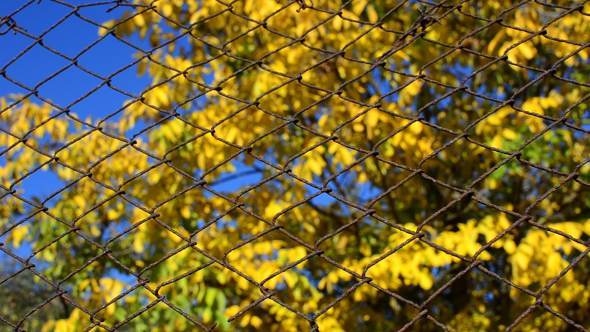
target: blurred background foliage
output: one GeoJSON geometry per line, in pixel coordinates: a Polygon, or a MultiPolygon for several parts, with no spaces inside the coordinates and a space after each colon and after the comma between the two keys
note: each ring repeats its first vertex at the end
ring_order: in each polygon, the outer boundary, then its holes
{"type": "Polygon", "coordinates": [[[140,331],[187,331],[217,323],[218,330],[296,331],[310,328],[309,318],[319,314],[316,327],[323,331],[382,331],[400,328],[419,315],[424,302],[429,314],[413,324],[410,330],[439,331],[441,324],[458,331],[498,330],[517,322],[522,331],[569,331],[567,318],[589,327],[590,268],[586,243],[590,238],[588,67],[590,28],[590,5],[572,1],[441,1],[439,6],[419,1],[362,0],[297,2],[252,0],[230,2],[207,0],[134,0],[135,7],[123,6],[120,17],[97,27],[99,36],[113,35],[122,40],[146,40],[153,52],[137,51],[135,66],[138,75],[150,77],[151,87],[107,117],[82,119],[49,103],[37,103],[16,94],[0,99],[1,182],[5,193],[0,208],[3,254],[29,248],[33,271],[10,257],[0,273],[0,315],[6,325],[21,323],[26,330],[75,331],[113,329],[140,331]],[[65,186],[54,195],[25,199],[19,192],[19,183],[37,169],[55,174],[65,186]],[[77,306],[61,298],[46,280],[61,286],[77,306]],[[476,258],[481,264],[447,284],[476,258]],[[543,299],[521,321],[516,318],[537,301],[543,299]]]}

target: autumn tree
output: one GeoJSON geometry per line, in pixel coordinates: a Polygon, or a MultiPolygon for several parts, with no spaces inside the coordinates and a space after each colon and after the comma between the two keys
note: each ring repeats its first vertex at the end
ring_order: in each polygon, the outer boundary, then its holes
{"type": "Polygon", "coordinates": [[[116,85],[117,72],[101,78],[102,85],[126,95],[129,101],[107,116],[86,119],[24,86],[31,94],[5,96],[0,105],[3,204],[0,208],[1,252],[18,266],[0,281],[1,288],[22,277],[44,288],[27,307],[11,306],[13,312],[0,311],[6,328],[42,322],[43,331],[124,330],[186,331],[214,326],[219,330],[322,331],[454,330],[473,331],[517,328],[526,331],[562,331],[590,326],[590,263],[587,257],[590,236],[589,91],[590,6],[582,1],[384,1],[380,0],[310,1],[133,0],[101,5],[119,14],[113,21],[97,22],[85,16],[84,8],[70,7],[73,13],[98,29],[98,39],[111,38],[135,47],[136,56],[127,67],[151,78],[151,85],[137,96],[116,85]],[[42,170],[56,175],[64,184],[60,190],[44,197],[23,196],[22,181],[42,170]],[[31,246],[30,256],[17,254],[23,245],[31,246]]]}

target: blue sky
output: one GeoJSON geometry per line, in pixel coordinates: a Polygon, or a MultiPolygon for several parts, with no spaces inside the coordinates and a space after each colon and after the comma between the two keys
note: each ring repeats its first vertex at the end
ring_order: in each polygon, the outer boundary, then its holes
{"type": "MultiPolygon", "coordinates": [[[[89,45],[100,38],[97,27],[72,15],[48,32],[51,27],[72,12],[71,8],[50,0],[34,1],[21,11],[13,15],[17,9],[30,2],[23,0],[0,0],[0,17],[10,16],[19,28],[33,36],[42,37],[44,45],[69,57],[75,57],[89,45]]],[[[32,88],[39,84],[44,79],[68,65],[67,60],[37,45],[22,54],[23,50],[35,43],[33,39],[15,31],[9,31],[0,36],[0,68],[6,69],[7,75],[12,79],[32,88]]],[[[134,50],[110,35],[79,56],[79,64],[89,70],[103,76],[108,75],[134,61],[134,50]]],[[[63,107],[67,106],[97,86],[101,81],[79,69],[72,67],[38,87],[40,95],[63,107]]],[[[119,109],[128,97],[105,86],[70,108],[83,118],[99,119],[119,109]]],[[[45,197],[61,188],[64,184],[50,171],[39,170],[27,178],[18,189],[22,191],[23,196],[30,198],[34,196],[45,197]]],[[[114,77],[113,84],[126,91],[137,94],[150,85],[150,77],[138,77],[136,67],[132,67],[114,77]]],[[[113,5],[94,6],[79,9],[80,14],[96,22],[102,22],[119,17],[124,9],[118,9],[106,12],[113,5]]],[[[28,92],[0,76],[0,96],[28,92]]],[[[25,245],[17,250],[18,254],[25,258],[30,252],[30,246],[25,245]]],[[[131,37],[133,44],[144,47],[146,42],[131,37]]],[[[69,4],[82,5],[90,1],[70,0],[69,4]]],[[[6,163],[5,157],[0,157],[0,164],[6,163]]],[[[7,27],[1,26],[0,33],[5,32],[7,27]]],[[[40,102],[37,98],[31,100],[40,102]]]]}
{"type": "MultiPolygon", "coordinates": [[[[97,27],[73,15],[42,36],[44,44],[68,56],[73,57],[99,38],[97,27]]],[[[66,65],[69,62],[38,45],[28,51],[6,70],[9,76],[25,84],[32,86],[66,65]]],[[[110,35],[79,57],[80,65],[100,75],[107,75],[132,62],[134,50],[111,36],[110,35]]],[[[101,81],[74,67],[69,69],[40,87],[41,94],[61,105],[67,105],[97,85],[101,81]]],[[[72,11],[69,7],[48,0],[34,2],[26,8],[12,17],[18,26],[32,35],[39,36],[72,11]]],[[[95,103],[83,103],[73,107],[78,114],[99,117],[107,114],[116,107],[120,107],[121,103],[126,97],[109,89],[92,94],[96,99],[100,99],[100,108],[95,103]],[[93,104],[92,108],[85,104],[93,104]]],[[[10,32],[0,37],[0,64],[4,66],[34,41],[20,33],[10,32]]],[[[138,93],[149,84],[149,80],[137,78],[135,67],[117,75],[112,83],[132,92],[138,93]]],[[[111,5],[84,7],[79,10],[80,14],[97,22],[102,22],[119,17],[123,9],[107,12],[111,5]]],[[[22,0],[0,1],[0,16],[9,15],[27,1],[22,0]]],[[[0,83],[0,94],[23,92],[20,88],[2,79],[0,83]]],[[[145,42],[133,38],[132,43],[145,47],[145,42]]],[[[81,4],[86,1],[69,1],[73,4],[81,4]]]]}
{"type": "MultiPolygon", "coordinates": [[[[18,13],[12,14],[30,1],[23,0],[1,0],[0,5],[0,17],[10,16],[19,27],[34,36],[41,36],[45,46],[70,57],[76,57],[88,46],[100,38],[97,27],[73,15],[69,17],[48,32],[51,27],[72,12],[71,8],[50,0],[35,1],[18,13]]],[[[25,53],[20,53],[36,42],[31,38],[14,30],[0,36],[0,68],[5,68],[8,77],[32,88],[51,75],[69,64],[68,60],[56,55],[39,45],[35,45],[25,53]]],[[[63,107],[67,106],[99,85],[100,80],[73,66],[39,86],[40,95],[63,107]]],[[[108,36],[79,56],[79,65],[101,76],[108,75],[132,62],[135,50],[111,36],[108,36]]],[[[71,106],[72,110],[83,118],[99,119],[118,110],[128,97],[105,86],[94,92],[86,98],[71,106]]],[[[49,194],[59,188],[60,183],[52,173],[47,171],[39,171],[31,176],[22,184],[26,196],[49,194]]],[[[136,94],[149,86],[150,78],[137,76],[137,67],[131,67],[114,77],[113,84],[126,91],[136,94]]],[[[82,7],[78,13],[96,22],[102,22],[119,17],[124,9],[120,8],[107,12],[113,6],[109,4],[95,7],[82,7]]],[[[0,96],[28,91],[0,77],[0,96]]],[[[82,5],[90,1],[73,0],[68,3],[75,5],[82,5]]],[[[144,47],[146,42],[132,38],[134,44],[144,47]]],[[[7,26],[3,26],[0,31],[5,31],[7,26]]]]}

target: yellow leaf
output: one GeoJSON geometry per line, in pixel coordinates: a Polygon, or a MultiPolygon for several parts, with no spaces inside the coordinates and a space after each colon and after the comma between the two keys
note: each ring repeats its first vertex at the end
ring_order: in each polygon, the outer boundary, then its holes
{"type": "Polygon", "coordinates": [[[278,203],[275,201],[270,201],[265,209],[264,214],[266,218],[272,218],[281,211],[283,210],[283,205],[278,203]]]}
{"type": "Polygon", "coordinates": [[[111,208],[107,212],[107,218],[110,220],[114,220],[120,217],[120,213],[116,210],[111,208]]]}
{"type": "Polygon", "coordinates": [[[26,225],[20,225],[18,226],[12,230],[11,236],[12,242],[15,247],[20,247],[21,243],[26,236],[28,232],[28,226],[26,225]]]}
{"type": "Polygon", "coordinates": [[[180,210],[180,212],[183,218],[187,219],[190,218],[191,213],[190,209],[188,205],[184,205],[180,210]]]}
{"type": "Polygon", "coordinates": [[[364,9],[366,6],[368,2],[368,0],[358,0],[360,1],[353,2],[352,12],[358,17],[364,9]]]}
{"type": "Polygon", "coordinates": [[[421,288],[427,290],[431,288],[433,284],[433,281],[431,275],[428,273],[421,273],[419,276],[419,284],[421,288]]]}
{"type": "Polygon", "coordinates": [[[371,5],[367,7],[367,15],[369,19],[369,21],[373,23],[377,22],[378,18],[378,15],[373,5],[371,5]]]}
{"type": "Polygon", "coordinates": [[[310,169],[313,174],[318,175],[322,174],[323,171],[326,164],[319,153],[313,153],[306,164],[306,166],[310,169]]]}
{"type": "Polygon", "coordinates": [[[260,318],[256,316],[252,316],[250,320],[250,325],[251,325],[255,328],[259,328],[262,324],[263,323],[261,319],[260,318]]]}
{"type": "Polygon", "coordinates": [[[528,42],[518,46],[517,48],[523,56],[525,59],[529,60],[533,58],[536,55],[537,51],[535,47],[529,42],[528,42]]]}
{"type": "Polygon", "coordinates": [[[138,235],[137,233],[133,239],[133,249],[136,253],[140,253],[143,252],[144,244],[144,237],[142,233],[139,233],[138,235]]]}
{"type": "Polygon", "coordinates": [[[229,307],[228,307],[225,312],[226,317],[231,317],[237,313],[238,313],[240,309],[237,305],[233,305],[229,307]]]}
{"type": "Polygon", "coordinates": [[[516,139],[518,136],[518,135],[514,130],[507,128],[502,131],[502,135],[505,139],[512,140],[516,139]]]}
{"type": "Polygon", "coordinates": [[[507,254],[511,255],[515,252],[516,248],[514,241],[510,240],[506,240],[508,241],[505,241],[503,247],[507,254]]]}

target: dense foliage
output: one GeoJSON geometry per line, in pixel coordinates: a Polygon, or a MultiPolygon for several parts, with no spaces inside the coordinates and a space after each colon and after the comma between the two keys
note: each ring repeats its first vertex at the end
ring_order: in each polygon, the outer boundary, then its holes
{"type": "MultiPolygon", "coordinates": [[[[586,242],[590,239],[589,84],[590,5],[579,7],[572,1],[523,1],[443,1],[437,6],[425,2],[372,0],[295,2],[252,0],[227,3],[210,0],[134,0],[140,6],[119,8],[126,13],[98,29],[100,38],[145,41],[151,52],[137,51],[137,73],[151,77],[151,87],[106,119],[80,119],[48,101],[40,104],[13,94],[1,100],[2,187],[16,192],[2,197],[0,226],[8,249],[30,244],[37,272],[67,290],[71,302],[53,299],[48,310],[34,310],[23,326],[42,326],[44,331],[81,331],[94,325],[138,331],[187,331],[217,323],[220,330],[296,331],[309,329],[315,316],[320,331],[384,331],[400,328],[417,317],[411,330],[439,330],[442,324],[459,331],[495,330],[517,322],[519,329],[530,331],[566,331],[568,319],[589,327],[590,271],[586,242]],[[55,173],[66,188],[49,197],[27,199],[18,194],[22,177],[36,170],[55,173]]],[[[39,294],[37,303],[15,310],[0,309],[3,318],[14,323],[51,296],[39,294]]],[[[45,294],[51,287],[29,268],[16,277],[41,285],[45,294]]]]}

